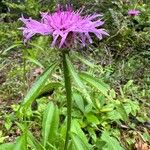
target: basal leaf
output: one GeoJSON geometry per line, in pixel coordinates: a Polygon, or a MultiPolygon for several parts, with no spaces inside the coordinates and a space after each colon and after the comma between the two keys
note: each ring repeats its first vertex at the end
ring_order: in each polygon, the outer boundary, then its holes
{"type": "Polygon", "coordinates": [[[46,147],[47,143],[47,142],[53,145],[54,143],[54,141],[57,135],[58,126],[59,122],[59,114],[57,106],[56,106],[51,102],[50,102],[47,107],[44,113],[42,125],[42,138],[44,139],[42,139],[44,147],[46,147]]]}

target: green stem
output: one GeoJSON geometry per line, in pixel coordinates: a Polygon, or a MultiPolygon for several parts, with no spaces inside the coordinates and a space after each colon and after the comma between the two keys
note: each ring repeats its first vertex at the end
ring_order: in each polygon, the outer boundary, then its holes
{"type": "Polygon", "coordinates": [[[23,84],[24,88],[23,86],[24,90],[23,93],[25,96],[26,92],[26,60],[25,56],[26,52],[27,51],[23,50],[23,84]]]}
{"type": "Polygon", "coordinates": [[[67,150],[68,145],[69,141],[69,134],[71,126],[71,112],[72,102],[71,87],[71,81],[68,68],[66,60],[66,56],[68,55],[68,52],[63,51],[63,69],[64,73],[65,87],[66,91],[67,105],[67,125],[66,136],[64,150],[67,150]]]}

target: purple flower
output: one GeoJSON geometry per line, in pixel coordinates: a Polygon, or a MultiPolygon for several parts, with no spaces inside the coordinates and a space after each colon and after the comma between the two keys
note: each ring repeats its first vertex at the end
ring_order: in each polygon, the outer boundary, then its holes
{"type": "Polygon", "coordinates": [[[29,40],[30,38],[36,34],[47,35],[52,35],[53,38],[52,47],[57,46],[60,48],[69,47],[73,46],[73,44],[78,42],[85,46],[87,42],[92,43],[92,41],[91,34],[95,34],[100,40],[102,39],[103,35],[108,35],[108,33],[103,28],[99,28],[105,23],[100,19],[98,18],[102,16],[103,15],[97,14],[89,15],[85,16],[81,16],[82,9],[81,9],[77,11],[73,11],[72,7],[68,6],[67,6],[65,10],[59,6],[56,12],[52,13],[53,14],[47,13],[41,13],[42,19],[39,21],[34,20],[30,18],[26,20],[23,16],[18,20],[21,20],[25,25],[26,26],[19,28],[24,31],[23,32],[23,36],[25,37],[25,42],[29,40]]]}
{"type": "Polygon", "coordinates": [[[133,16],[135,16],[139,15],[140,11],[138,10],[129,10],[128,13],[128,15],[133,16]]]}

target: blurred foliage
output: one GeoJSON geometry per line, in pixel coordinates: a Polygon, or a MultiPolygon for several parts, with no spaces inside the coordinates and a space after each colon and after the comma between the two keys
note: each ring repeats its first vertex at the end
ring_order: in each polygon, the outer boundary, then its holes
{"type": "MultiPolygon", "coordinates": [[[[150,6],[150,0],[134,0],[130,1],[126,0],[76,0],[72,1],[68,0],[67,3],[72,3],[75,8],[85,7],[83,13],[87,14],[95,12],[104,14],[105,28],[111,36],[104,38],[101,42],[94,39],[94,43],[90,46],[86,48],[79,48],[78,52],[74,51],[71,52],[71,59],[81,77],[94,104],[93,109],[87,102],[85,96],[76,84],[77,80],[73,79],[74,83],[73,88],[73,122],[71,134],[72,140],[70,147],[77,149],[80,145],[82,149],[92,149],[96,150],[103,149],[112,150],[117,147],[117,149],[133,149],[137,139],[141,139],[145,142],[150,142],[149,129],[149,121],[150,77],[150,6]],[[109,95],[113,100],[109,99],[99,91],[103,90],[98,87],[103,83],[109,90],[109,95]],[[140,10],[140,15],[133,17],[127,15],[128,10],[134,8],[140,10]]],[[[40,19],[40,12],[49,11],[53,12],[58,3],[65,3],[65,1],[47,0],[4,0],[0,2],[0,48],[0,100],[1,106],[0,119],[4,120],[0,129],[0,143],[12,142],[18,137],[15,147],[20,147],[19,143],[24,143],[25,138],[29,137],[27,141],[30,149],[40,148],[44,138],[40,135],[47,134],[43,131],[47,126],[42,122],[43,118],[47,118],[44,112],[49,111],[57,118],[59,115],[59,122],[62,126],[55,128],[55,140],[51,136],[48,147],[56,150],[64,144],[65,128],[66,122],[65,118],[66,114],[66,109],[64,91],[62,87],[63,83],[63,78],[61,75],[61,70],[58,68],[50,79],[55,82],[59,82],[61,86],[56,86],[53,94],[48,98],[44,97],[37,99],[38,106],[38,110],[28,111],[27,115],[29,120],[28,128],[30,129],[27,133],[26,125],[23,121],[21,124],[16,113],[18,109],[20,101],[26,92],[31,86],[38,74],[34,75],[36,68],[46,68],[56,60],[60,60],[60,54],[57,50],[50,48],[51,37],[33,37],[34,40],[27,45],[23,45],[23,40],[21,32],[18,28],[23,25],[17,20],[22,14],[26,17],[30,17],[40,19]],[[10,139],[12,133],[14,137],[10,139]]],[[[4,150],[15,146],[11,143],[7,145],[2,145],[4,150]]],[[[46,129],[51,130],[59,123],[57,119],[53,123],[51,129],[46,129]]]]}

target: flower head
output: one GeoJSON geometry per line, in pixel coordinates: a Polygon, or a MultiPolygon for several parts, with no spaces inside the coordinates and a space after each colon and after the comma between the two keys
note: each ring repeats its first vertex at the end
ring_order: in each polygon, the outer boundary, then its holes
{"type": "Polygon", "coordinates": [[[25,42],[29,40],[30,38],[36,34],[47,35],[52,35],[53,39],[52,46],[57,46],[60,48],[73,46],[74,43],[78,42],[85,46],[87,42],[92,43],[92,41],[91,34],[95,34],[100,40],[102,39],[103,35],[108,35],[104,28],[100,28],[104,23],[101,19],[97,19],[103,15],[97,14],[89,15],[85,16],[81,16],[82,9],[81,9],[77,11],[73,11],[73,7],[67,6],[65,10],[62,7],[58,6],[57,11],[51,14],[49,13],[41,13],[42,19],[39,21],[34,20],[30,18],[26,20],[23,16],[19,19],[25,24],[25,26],[19,29],[23,30],[23,35],[25,38],[25,42]]]}
{"type": "Polygon", "coordinates": [[[138,10],[132,9],[134,10],[129,10],[128,13],[128,15],[132,16],[136,16],[139,15],[140,11],[138,10]]]}

